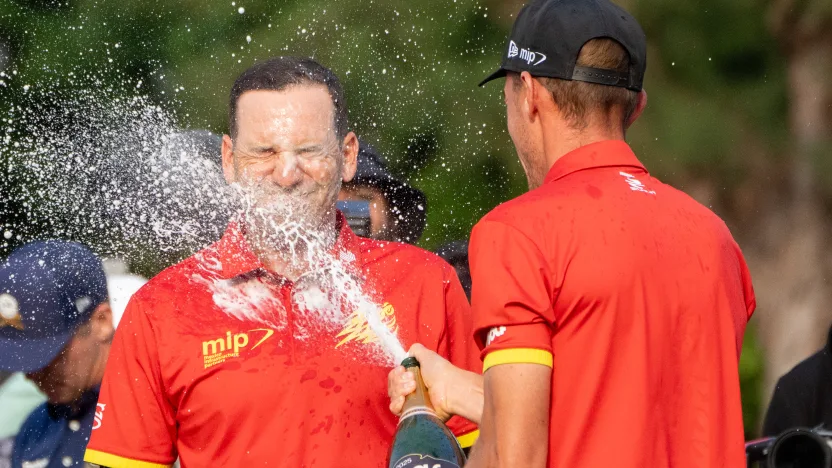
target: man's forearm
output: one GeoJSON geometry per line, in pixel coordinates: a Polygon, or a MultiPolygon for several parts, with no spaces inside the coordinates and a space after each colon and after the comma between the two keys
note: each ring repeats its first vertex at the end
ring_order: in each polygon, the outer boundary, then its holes
{"type": "Polygon", "coordinates": [[[460,374],[454,383],[454,387],[449,391],[450,395],[448,396],[451,413],[465,418],[479,425],[481,421],[484,401],[483,383],[483,379],[482,375],[467,371],[461,370],[460,374]]]}

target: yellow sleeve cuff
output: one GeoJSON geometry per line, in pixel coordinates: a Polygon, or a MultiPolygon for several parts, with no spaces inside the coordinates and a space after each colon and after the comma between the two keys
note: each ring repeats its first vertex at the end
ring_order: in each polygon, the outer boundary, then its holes
{"type": "Polygon", "coordinates": [[[87,449],[84,456],[84,461],[90,463],[111,468],[168,468],[173,465],[167,464],[160,464],[131,459],[89,449],[87,449]]]}
{"type": "Polygon", "coordinates": [[[457,437],[458,442],[462,448],[467,448],[472,447],[479,437],[480,432],[478,429],[463,435],[457,437]]]}
{"type": "Polygon", "coordinates": [[[483,365],[483,373],[490,368],[498,365],[507,364],[526,363],[543,365],[552,368],[553,366],[553,355],[548,351],[531,348],[514,348],[494,351],[486,355],[483,365]]]}

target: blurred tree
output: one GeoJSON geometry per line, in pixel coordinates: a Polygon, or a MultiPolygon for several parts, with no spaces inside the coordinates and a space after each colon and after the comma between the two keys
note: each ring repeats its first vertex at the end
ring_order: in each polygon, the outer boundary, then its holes
{"type": "Polygon", "coordinates": [[[768,22],[786,57],[787,64],[788,114],[789,142],[787,146],[787,179],[783,189],[769,194],[760,225],[767,227],[759,247],[759,263],[755,269],[760,307],[758,325],[767,360],[767,368],[764,395],[770,395],[778,378],[796,364],[824,346],[832,317],[832,310],[829,306],[832,292],[828,279],[830,274],[829,209],[832,192],[829,188],[832,144],[832,84],[829,79],[832,74],[832,3],[827,0],[771,0],[768,6],[768,22]]]}

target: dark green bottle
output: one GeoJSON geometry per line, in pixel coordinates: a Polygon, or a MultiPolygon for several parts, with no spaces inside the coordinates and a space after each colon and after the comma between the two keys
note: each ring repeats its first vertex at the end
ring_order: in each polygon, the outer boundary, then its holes
{"type": "Polygon", "coordinates": [[[465,464],[466,458],[456,438],[443,422],[436,416],[427,390],[421,377],[419,363],[414,357],[407,357],[401,364],[414,375],[417,383],[415,392],[407,396],[388,459],[388,468],[460,468],[465,464]]]}

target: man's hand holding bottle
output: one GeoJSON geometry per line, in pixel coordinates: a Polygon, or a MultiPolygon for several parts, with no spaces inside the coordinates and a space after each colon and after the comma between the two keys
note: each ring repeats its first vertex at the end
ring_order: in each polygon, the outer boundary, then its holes
{"type": "MultiPolygon", "coordinates": [[[[458,368],[436,353],[419,344],[414,344],[410,349],[408,354],[416,358],[420,364],[422,378],[427,388],[437,416],[446,422],[452,415],[459,415],[479,425],[483,407],[483,379],[481,375],[458,368]]],[[[397,415],[401,413],[406,396],[416,390],[416,383],[412,373],[406,371],[404,367],[398,366],[388,374],[388,394],[390,398],[390,411],[397,415]]]]}

